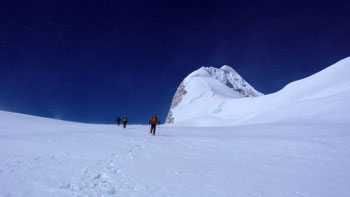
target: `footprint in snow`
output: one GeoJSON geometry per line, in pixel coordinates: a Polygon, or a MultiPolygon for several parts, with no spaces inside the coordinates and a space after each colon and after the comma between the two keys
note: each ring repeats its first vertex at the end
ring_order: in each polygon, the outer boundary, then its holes
{"type": "Polygon", "coordinates": [[[101,179],[99,178],[106,179],[110,177],[106,174],[104,173],[103,173],[101,174],[99,174],[94,177],[94,179],[101,179]]]}

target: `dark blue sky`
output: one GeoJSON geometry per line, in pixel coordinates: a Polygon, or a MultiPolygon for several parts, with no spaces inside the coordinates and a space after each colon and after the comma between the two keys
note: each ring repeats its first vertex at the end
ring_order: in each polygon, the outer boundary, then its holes
{"type": "Polygon", "coordinates": [[[131,123],[147,123],[149,116],[156,112],[164,122],[173,95],[178,85],[189,73],[202,66],[220,66],[224,64],[230,65],[258,90],[264,93],[271,93],[279,90],[288,83],[308,76],[323,69],[333,63],[350,55],[350,3],[346,1],[236,1],[155,1],[118,1],[114,0],[98,1],[68,1],[27,0],[2,2],[0,9],[0,109],[17,112],[74,121],[98,123],[113,123],[117,116],[127,115],[131,123]]]}

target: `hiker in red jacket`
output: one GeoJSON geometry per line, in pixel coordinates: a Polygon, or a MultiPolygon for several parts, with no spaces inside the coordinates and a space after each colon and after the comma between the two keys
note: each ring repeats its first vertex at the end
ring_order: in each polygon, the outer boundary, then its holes
{"type": "Polygon", "coordinates": [[[149,124],[151,124],[151,128],[150,132],[152,135],[152,132],[154,136],[155,135],[156,127],[157,123],[160,124],[160,122],[156,115],[155,113],[149,121],[149,124]]]}

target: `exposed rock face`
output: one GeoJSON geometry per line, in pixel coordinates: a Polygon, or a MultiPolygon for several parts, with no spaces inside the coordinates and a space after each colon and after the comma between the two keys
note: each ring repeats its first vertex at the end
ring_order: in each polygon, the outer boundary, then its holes
{"type": "Polygon", "coordinates": [[[235,91],[246,97],[251,97],[262,96],[263,94],[257,91],[247,82],[231,67],[227,65],[223,65],[220,69],[212,67],[203,67],[189,75],[190,76],[194,77],[195,76],[203,76],[213,78],[219,81],[227,86],[231,88],[235,91]]]}
{"type": "MultiPolygon", "coordinates": [[[[177,89],[177,90],[174,96],[173,97],[170,109],[172,109],[176,107],[181,101],[184,95],[187,93],[185,89],[184,82],[185,81],[182,81],[178,88],[177,89]]],[[[166,120],[166,123],[174,123],[174,118],[172,114],[172,112],[173,111],[169,110],[166,120]]]]}
{"type": "Polygon", "coordinates": [[[174,114],[174,110],[182,103],[183,99],[186,94],[197,94],[196,89],[191,88],[191,93],[186,88],[194,84],[190,83],[195,83],[193,79],[203,79],[203,84],[200,85],[200,87],[204,86],[208,86],[208,94],[204,94],[202,88],[201,91],[202,91],[201,95],[215,95],[215,90],[209,87],[212,85],[207,83],[215,83],[217,88],[217,82],[221,83],[220,87],[221,86],[225,86],[227,88],[219,89],[221,93],[225,91],[225,95],[230,95],[230,98],[253,97],[262,96],[263,94],[257,91],[247,82],[235,71],[230,66],[224,65],[220,69],[212,67],[203,67],[193,72],[184,79],[179,86],[174,96],[166,119],[166,123],[175,123],[176,117],[174,114]],[[210,80],[207,79],[210,78],[210,80]]]}

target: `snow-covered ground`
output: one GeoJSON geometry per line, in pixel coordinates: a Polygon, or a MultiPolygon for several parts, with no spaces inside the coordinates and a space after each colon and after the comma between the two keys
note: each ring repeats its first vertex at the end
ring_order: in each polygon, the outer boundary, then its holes
{"type": "Polygon", "coordinates": [[[0,196],[199,196],[226,196],[249,197],[261,196],[270,197],[308,196],[323,197],[350,197],[350,123],[316,123],[301,122],[297,124],[287,123],[261,124],[223,127],[190,127],[160,126],[160,136],[149,136],[147,126],[131,125],[126,129],[112,125],[100,125],[75,123],[36,117],[0,111],[0,196]]]}

